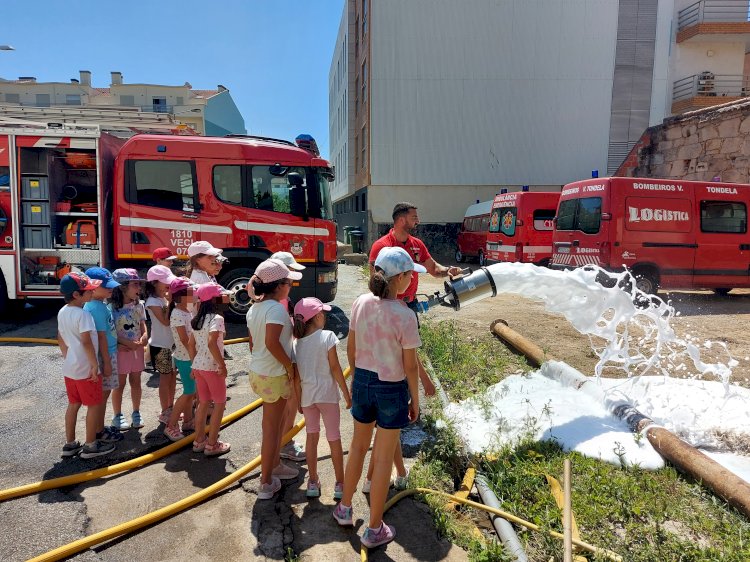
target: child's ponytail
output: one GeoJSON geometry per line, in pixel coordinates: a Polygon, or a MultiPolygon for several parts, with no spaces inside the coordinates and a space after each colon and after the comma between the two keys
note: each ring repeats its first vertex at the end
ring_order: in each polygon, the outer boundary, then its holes
{"type": "Polygon", "coordinates": [[[118,310],[124,307],[124,299],[123,286],[121,285],[114,288],[110,297],[109,301],[112,305],[113,309],[118,310]]]}
{"type": "Polygon", "coordinates": [[[386,277],[382,269],[378,267],[375,267],[375,272],[371,275],[368,286],[373,295],[382,298],[387,298],[389,291],[389,281],[386,277]]]}
{"type": "Polygon", "coordinates": [[[304,337],[308,326],[310,322],[305,322],[303,316],[299,314],[295,314],[293,318],[293,333],[294,337],[298,339],[304,337]]]}

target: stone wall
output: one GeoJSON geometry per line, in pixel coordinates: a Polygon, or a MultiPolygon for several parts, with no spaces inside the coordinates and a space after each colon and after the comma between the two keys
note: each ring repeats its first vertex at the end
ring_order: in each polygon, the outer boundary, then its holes
{"type": "Polygon", "coordinates": [[[687,113],[666,119],[662,124],[647,129],[615,175],[619,176],[710,181],[717,176],[722,182],[739,183],[750,183],[750,100],[742,100],[687,113]]]}

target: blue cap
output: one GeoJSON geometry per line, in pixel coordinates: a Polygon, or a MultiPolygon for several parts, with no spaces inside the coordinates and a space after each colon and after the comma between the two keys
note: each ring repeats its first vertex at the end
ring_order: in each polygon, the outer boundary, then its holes
{"type": "Polygon", "coordinates": [[[102,281],[101,286],[107,289],[113,289],[121,285],[116,281],[115,281],[110,271],[105,268],[99,267],[91,267],[85,272],[88,277],[92,279],[96,279],[102,281]]]}

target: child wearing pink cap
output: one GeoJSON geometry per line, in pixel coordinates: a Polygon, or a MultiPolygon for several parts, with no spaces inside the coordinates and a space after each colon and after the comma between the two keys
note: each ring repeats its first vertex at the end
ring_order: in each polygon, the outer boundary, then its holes
{"type": "Polygon", "coordinates": [[[335,473],[334,498],[341,499],[343,492],[344,468],[340,429],[339,388],[344,395],[347,407],[351,409],[351,398],[338,357],[336,347],[339,341],[333,332],[322,329],[325,324],[325,312],[332,308],[313,297],[304,297],[296,304],[294,310],[294,327],[293,332],[296,339],[293,345],[299,376],[295,381],[296,390],[305,419],[307,438],[305,450],[308,469],[307,497],[320,497],[321,487],[317,471],[317,452],[320,430],[320,419],[322,416],[335,473]]]}
{"type": "Polygon", "coordinates": [[[301,279],[302,273],[290,270],[283,262],[273,259],[268,259],[259,265],[251,279],[256,301],[247,313],[247,321],[251,354],[250,381],[253,390],[263,401],[261,459],[261,479],[258,499],[271,499],[281,488],[281,480],[294,479],[300,474],[298,470],[280,462],[280,447],[287,401],[293,393],[293,381],[295,374],[292,352],[292,324],[288,312],[280,302],[288,298],[292,281],[301,279]]]}
{"type": "Polygon", "coordinates": [[[225,323],[221,312],[228,302],[228,296],[221,286],[215,283],[205,283],[197,287],[193,292],[200,302],[197,312],[191,323],[193,331],[190,343],[194,342],[195,355],[192,364],[192,371],[196,381],[199,403],[195,417],[195,437],[193,447],[193,452],[203,452],[205,456],[217,456],[230,451],[230,444],[219,440],[219,432],[226,401],[226,385],[227,369],[223,355],[224,345],[225,323]],[[204,436],[208,408],[213,400],[214,408],[209,425],[208,437],[204,436]]]}
{"type": "Polygon", "coordinates": [[[177,374],[172,361],[172,348],[174,344],[174,339],[171,332],[168,312],[169,302],[168,296],[170,284],[177,278],[169,268],[163,265],[155,265],[148,270],[146,278],[145,293],[146,299],[145,306],[151,319],[151,333],[148,341],[150,354],[154,367],[159,375],[159,395],[161,410],[157,420],[161,423],[166,423],[172,410],[176,385],[177,374]]]}

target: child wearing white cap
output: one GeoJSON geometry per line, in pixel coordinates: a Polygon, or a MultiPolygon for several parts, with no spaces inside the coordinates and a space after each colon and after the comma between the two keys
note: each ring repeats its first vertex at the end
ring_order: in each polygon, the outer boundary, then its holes
{"type": "Polygon", "coordinates": [[[397,298],[411,284],[413,272],[426,272],[424,267],[415,263],[403,248],[389,247],[380,251],[374,265],[375,271],[369,282],[370,293],[359,296],[353,304],[347,350],[350,367],[355,368],[352,386],[354,430],[345,473],[343,497],[332,515],[342,525],[353,525],[352,498],[362,473],[365,456],[370,446],[373,429],[377,423],[375,444],[372,455],[374,470],[370,493],[370,520],[361,538],[362,545],[371,548],[392,541],[395,535],[395,528],[384,523],[382,518],[392,469],[395,449],[400,437],[400,430],[417,419],[419,411],[417,350],[421,343],[415,316],[405,303],[397,298]]]}
{"type": "Polygon", "coordinates": [[[171,331],[168,310],[169,301],[167,297],[170,285],[176,278],[168,266],[160,265],[155,265],[148,270],[146,278],[145,292],[146,298],[145,306],[151,319],[151,331],[148,343],[151,358],[155,369],[159,375],[159,394],[161,409],[158,419],[160,423],[166,423],[171,413],[174,402],[177,374],[172,361],[172,349],[174,345],[174,339],[171,331]]]}

